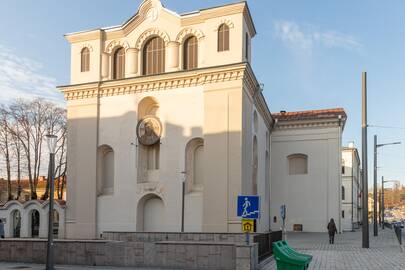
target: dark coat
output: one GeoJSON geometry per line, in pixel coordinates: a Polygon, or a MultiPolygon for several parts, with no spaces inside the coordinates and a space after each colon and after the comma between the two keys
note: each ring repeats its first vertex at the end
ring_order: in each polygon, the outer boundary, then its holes
{"type": "Polygon", "coordinates": [[[337,233],[337,229],[335,223],[332,223],[330,221],[327,227],[329,235],[333,235],[337,233]]]}

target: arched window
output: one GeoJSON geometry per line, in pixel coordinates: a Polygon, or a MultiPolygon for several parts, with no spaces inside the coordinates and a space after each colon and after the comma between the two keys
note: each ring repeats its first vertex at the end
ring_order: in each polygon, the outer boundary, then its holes
{"type": "Polygon", "coordinates": [[[158,37],[154,37],[149,40],[145,45],[143,51],[143,75],[150,75],[164,73],[165,71],[165,51],[164,42],[162,38],[158,37]]]}
{"type": "Polygon", "coordinates": [[[156,195],[152,194],[147,194],[138,202],[137,209],[137,231],[156,232],[163,231],[166,229],[165,218],[165,207],[164,203],[162,199],[156,195]]]}
{"type": "Polygon", "coordinates": [[[342,174],[345,174],[345,162],[346,161],[342,160],[342,174]]]}
{"type": "Polygon", "coordinates": [[[90,50],[86,47],[82,49],[81,54],[81,72],[86,72],[90,70],[90,50]]]}
{"type": "Polygon", "coordinates": [[[125,49],[121,47],[116,50],[113,57],[113,79],[121,79],[125,77],[125,49]]]}
{"type": "Polygon", "coordinates": [[[308,172],[308,156],[303,154],[295,154],[288,156],[288,163],[289,171],[289,175],[298,175],[307,174],[308,172]]]}
{"type": "Polygon", "coordinates": [[[38,238],[39,236],[40,220],[40,214],[37,210],[33,210],[31,213],[31,237],[34,238],[38,238]]]}
{"type": "Polygon", "coordinates": [[[14,238],[18,238],[20,237],[21,227],[21,214],[19,210],[14,210],[11,214],[11,228],[10,226],[11,232],[11,236],[14,238]]]}
{"type": "Polygon", "coordinates": [[[103,195],[113,194],[114,189],[114,151],[110,146],[104,145],[98,148],[98,187],[99,185],[98,191],[103,195]]]}
{"type": "Polygon", "coordinates": [[[229,50],[229,29],[228,25],[224,24],[223,24],[219,26],[218,31],[218,52],[227,51],[229,50]]]}
{"type": "Polygon", "coordinates": [[[186,148],[185,158],[186,164],[185,163],[186,173],[186,188],[188,193],[189,192],[203,189],[204,183],[203,175],[204,173],[204,140],[201,138],[194,138],[187,143],[186,148]]]}
{"type": "Polygon", "coordinates": [[[184,41],[183,52],[183,69],[185,70],[189,70],[194,69],[198,67],[198,41],[196,37],[194,36],[190,36],[192,37],[187,38],[185,42],[184,41]]]}
{"type": "Polygon", "coordinates": [[[342,200],[345,200],[345,188],[343,185],[341,191],[342,189],[342,200]]]}
{"type": "Polygon", "coordinates": [[[258,189],[257,184],[258,166],[258,145],[257,138],[255,135],[253,138],[253,151],[252,170],[252,195],[257,195],[257,191],[258,189]]]}

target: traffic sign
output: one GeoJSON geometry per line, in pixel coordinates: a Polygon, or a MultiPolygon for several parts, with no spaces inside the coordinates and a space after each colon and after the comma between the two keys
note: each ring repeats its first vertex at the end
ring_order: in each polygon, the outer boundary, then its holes
{"type": "Polygon", "coordinates": [[[243,232],[254,232],[254,220],[250,219],[242,219],[242,228],[243,232]]]}
{"type": "Polygon", "coordinates": [[[237,205],[237,216],[240,217],[250,219],[259,219],[260,217],[260,203],[259,196],[246,196],[240,195],[238,196],[237,205]]]}

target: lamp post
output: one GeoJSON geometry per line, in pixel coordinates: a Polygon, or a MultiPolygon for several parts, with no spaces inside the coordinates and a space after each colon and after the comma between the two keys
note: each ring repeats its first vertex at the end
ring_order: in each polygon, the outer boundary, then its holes
{"type": "Polygon", "coordinates": [[[49,187],[50,191],[49,192],[49,210],[48,231],[47,253],[46,270],[54,270],[53,253],[53,220],[54,198],[54,173],[55,153],[57,140],[57,136],[49,134],[50,135],[46,135],[47,139],[48,149],[50,155],[48,171],[49,187]]]}
{"type": "Polygon", "coordinates": [[[182,172],[182,204],[181,221],[181,230],[182,234],[184,232],[185,214],[185,197],[186,179],[186,172],[182,172]]]}
{"type": "Polygon", "coordinates": [[[401,144],[401,142],[397,142],[381,144],[377,144],[377,135],[374,135],[374,180],[373,197],[374,201],[373,206],[374,206],[373,217],[373,226],[374,236],[378,236],[377,213],[377,152],[378,148],[389,145],[396,145],[401,144]]]}
{"type": "Polygon", "coordinates": [[[385,229],[385,223],[384,225],[385,220],[384,213],[385,209],[384,200],[384,183],[393,182],[399,182],[396,180],[384,180],[384,177],[382,177],[381,195],[381,213],[382,225],[382,229],[385,229]]]}

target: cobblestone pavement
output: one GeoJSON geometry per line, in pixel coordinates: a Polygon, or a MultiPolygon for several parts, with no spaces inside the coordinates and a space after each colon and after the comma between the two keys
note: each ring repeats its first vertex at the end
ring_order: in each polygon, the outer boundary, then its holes
{"type": "MultiPolygon", "coordinates": [[[[327,233],[291,233],[287,235],[287,240],[291,246],[304,253],[313,255],[313,259],[308,270],[341,270],[345,269],[358,270],[373,269],[396,270],[401,270],[405,269],[405,255],[400,246],[393,231],[389,229],[379,230],[379,236],[375,238],[372,234],[372,230],[370,230],[370,249],[365,249],[361,248],[361,231],[351,232],[346,232],[336,236],[334,245],[329,245],[327,233]]],[[[275,260],[272,260],[269,264],[264,267],[263,270],[276,270],[275,260]]]]}

